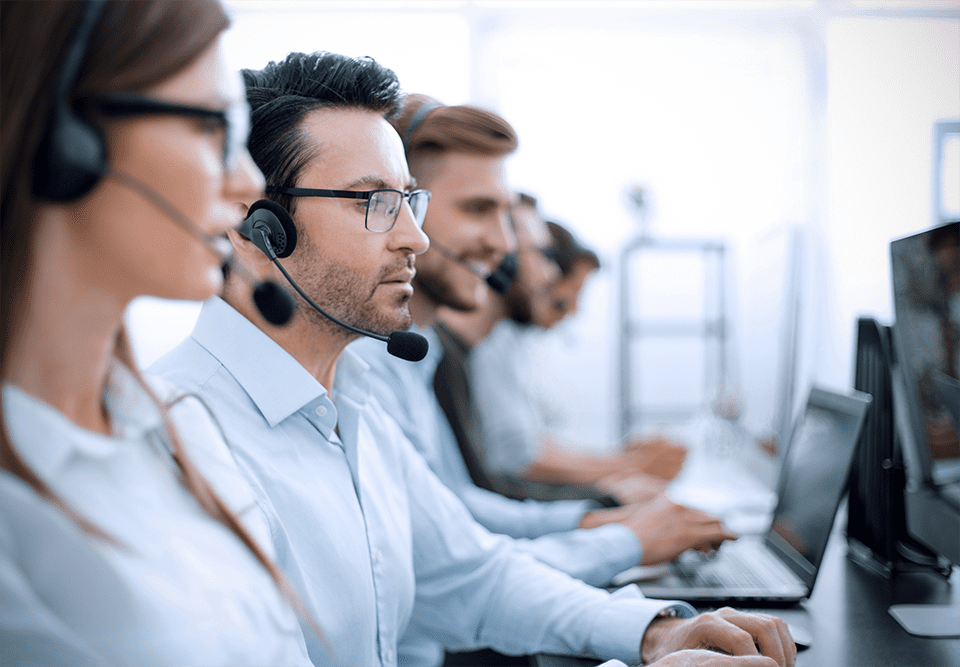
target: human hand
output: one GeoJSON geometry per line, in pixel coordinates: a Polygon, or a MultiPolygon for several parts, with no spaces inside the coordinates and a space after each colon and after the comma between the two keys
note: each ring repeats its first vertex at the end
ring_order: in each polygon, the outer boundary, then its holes
{"type": "Polygon", "coordinates": [[[601,478],[594,484],[597,488],[611,495],[622,505],[633,505],[647,503],[665,492],[668,482],[662,478],[634,471],[625,471],[611,474],[601,478]]]}
{"type": "Polygon", "coordinates": [[[686,456],[687,448],[678,442],[662,436],[657,436],[650,438],[638,438],[629,440],[624,443],[624,461],[626,469],[632,469],[667,480],[673,479],[680,471],[686,456]]]}
{"type": "Polygon", "coordinates": [[[737,539],[737,535],[725,529],[720,519],[695,509],[674,503],[663,495],[646,504],[637,507],[631,514],[620,521],[634,532],[643,547],[642,565],[650,565],[672,560],[688,549],[694,549],[704,552],[716,551],[724,541],[737,539]]]}
{"type": "MultiPolygon", "coordinates": [[[[690,619],[663,618],[654,620],[644,634],[641,645],[641,658],[647,663],[662,665],[713,664],[713,663],[658,662],[674,653],[688,649],[704,649],[732,656],[765,656],[772,659],[773,663],[745,662],[749,665],[777,664],[781,667],[794,666],[797,652],[795,644],[784,621],[778,618],[762,614],[749,614],[725,607],[713,612],[705,613],[690,619]]],[[[718,662],[717,665],[738,665],[738,662],[718,662]]]]}

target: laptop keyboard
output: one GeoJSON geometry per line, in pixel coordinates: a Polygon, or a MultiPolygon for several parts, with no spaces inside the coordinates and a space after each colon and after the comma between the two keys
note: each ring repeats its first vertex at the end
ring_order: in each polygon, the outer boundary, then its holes
{"type": "Polygon", "coordinates": [[[726,545],[714,559],[697,558],[696,564],[685,560],[678,569],[682,577],[695,586],[733,590],[764,590],[782,587],[796,581],[795,576],[775,557],[763,548],[735,548],[739,545],[726,545]]]}

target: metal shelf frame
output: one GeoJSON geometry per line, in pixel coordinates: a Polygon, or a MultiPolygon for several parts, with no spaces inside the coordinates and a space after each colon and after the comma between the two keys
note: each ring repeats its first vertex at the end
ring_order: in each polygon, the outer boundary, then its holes
{"type": "Polygon", "coordinates": [[[726,244],[718,240],[657,238],[642,234],[629,242],[620,252],[619,325],[620,436],[626,437],[647,420],[677,421],[694,416],[706,402],[716,398],[716,392],[727,377],[727,349],[728,323],[726,311],[726,244]],[[641,263],[645,255],[668,253],[688,255],[703,262],[705,284],[703,286],[704,318],[692,319],[660,316],[656,313],[642,313],[633,307],[635,297],[644,286],[636,285],[630,271],[641,263]],[[688,404],[678,405],[644,405],[639,385],[644,369],[642,361],[634,356],[633,343],[644,340],[680,340],[701,339],[704,346],[703,393],[688,404]],[[716,299],[712,314],[707,307],[711,296],[716,299]]]}

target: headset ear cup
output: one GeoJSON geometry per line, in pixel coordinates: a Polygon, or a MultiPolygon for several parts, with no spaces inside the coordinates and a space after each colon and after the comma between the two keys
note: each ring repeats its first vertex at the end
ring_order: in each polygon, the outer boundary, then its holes
{"type": "Polygon", "coordinates": [[[60,72],[52,89],[54,96],[49,118],[33,161],[32,191],[37,198],[61,202],[75,200],[90,192],[104,175],[107,163],[106,142],[99,128],[76,114],[71,104],[70,91],[75,83],[88,48],[91,37],[106,4],[106,0],[88,0],[76,28],[74,36],[67,47],[60,72]]]}
{"type": "Polygon", "coordinates": [[[247,217],[241,224],[238,231],[244,236],[253,242],[266,254],[270,255],[268,249],[261,246],[261,236],[252,234],[254,229],[258,228],[267,230],[267,236],[273,252],[279,258],[287,258],[296,247],[297,239],[296,227],[290,214],[283,206],[271,200],[261,199],[251,205],[248,211],[247,217]]]}
{"type": "Polygon", "coordinates": [[[54,110],[51,123],[43,139],[35,161],[33,186],[34,195],[45,200],[63,202],[78,199],[92,190],[104,175],[106,168],[106,146],[103,136],[97,127],[79,117],[69,109],[61,107],[54,110]]]}

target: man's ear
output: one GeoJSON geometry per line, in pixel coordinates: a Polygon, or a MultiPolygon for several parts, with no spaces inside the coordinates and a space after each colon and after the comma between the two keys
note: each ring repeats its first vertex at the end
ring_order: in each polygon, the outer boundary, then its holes
{"type": "Polygon", "coordinates": [[[269,264],[270,261],[263,251],[258,248],[250,239],[246,238],[235,228],[227,230],[226,235],[232,246],[235,256],[243,262],[247,266],[253,267],[262,264],[269,264]]]}

